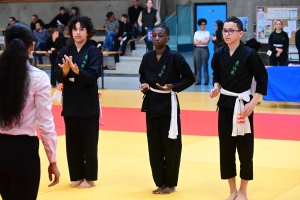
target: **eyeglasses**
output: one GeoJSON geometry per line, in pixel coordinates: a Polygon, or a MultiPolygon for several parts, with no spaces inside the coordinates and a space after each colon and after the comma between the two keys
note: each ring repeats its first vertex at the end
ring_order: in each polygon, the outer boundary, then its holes
{"type": "Polygon", "coordinates": [[[227,34],[231,35],[235,32],[239,32],[239,30],[227,29],[229,30],[223,29],[222,32],[223,35],[227,34]]]}

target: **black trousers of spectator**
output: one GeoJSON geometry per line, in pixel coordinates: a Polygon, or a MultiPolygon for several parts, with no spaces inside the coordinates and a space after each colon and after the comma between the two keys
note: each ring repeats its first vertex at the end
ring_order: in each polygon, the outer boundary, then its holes
{"type": "Polygon", "coordinates": [[[152,41],[148,41],[147,36],[144,40],[147,48],[147,51],[153,50],[154,48],[152,41]]]}
{"type": "Polygon", "coordinates": [[[70,177],[71,181],[76,181],[84,179],[93,181],[97,180],[98,170],[98,159],[97,155],[98,151],[99,125],[99,117],[81,117],[65,116],[64,118],[66,130],[66,147],[68,164],[70,177]]]}
{"type": "Polygon", "coordinates": [[[241,165],[240,166],[240,178],[246,180],[253,180],[253,159],[254,143],[253,120],[253,113],[248,117],[250,122],[251,132],[244,135],[245,136],[240,136],[232,137],[232,126],[233,112],[233,108],[219,107],[218,128],[219,135],[220,155],[220,163],[221,179],[229,179],[234,177],[237,175],[236,171],[235,154],[237,149],[241,165]]]}
{"type": "Polygon", "coordinates": [[[289,64],[288,61],[288,55],[284,55],[283,57],[283,55],[279,57],[272,57],[274,56],[269,57],[269,62],[270,66],[287,66],[289,64]]]}
{"type": "Polygon", "coordinates": [[[178,180],[180,163],[182,146],[181,139],[181,132],[180,115],[177,116],[178,122],[178,134],[177,139],[172,139],[168,138],[169,130],[170,126],[171,116],[165,115],[167,116],[154,117],[147,113],[146,116],[147,132],[148,146],[150,162],[151,167],[152,171],[152,175],[155,183],[157,187],[161,187],[165,184],[170,187],[174,187],[177,186],[178,180]]]}
{"type": "Polygon", "coordinates": [[[56,59],[57,55],[50,55],[50,56],[49,60],[50,58],[51,68],[50,81],[52,86],[55,87],[56,85],[56,80],[54,72],[55,64],[56,59]]]}
{"type": "Polygon", "coordinates": [[[38,152],[39,146],[39,141],[37,137],[33,137],[25,135],[16,136],[6,135],[0,133],[0,193],[3,200],[36,200],[40,181],[40,160],[38,152]]]}
{"type": "MultiPolygon", "coordinates": [[[[123,52],[119,55],[120,54],[114,54],[115,63],[119,62],[119,57],[120,55],[122,56],[124,55],[126,51],[126,47],[128,42],[130,39],[128,39],[122,42],[124,43],[121,45],[120,46],[120,42],[122,41],[120,41],[116,38],[114,41],[114,45],[113,50],[115,51],[119,51],[120,47],[121,46],[121,50],[123,52]]],[[[135,43],[134,41],[130,41],[131,51],[134,50],[135,50],[135,43]]]]}

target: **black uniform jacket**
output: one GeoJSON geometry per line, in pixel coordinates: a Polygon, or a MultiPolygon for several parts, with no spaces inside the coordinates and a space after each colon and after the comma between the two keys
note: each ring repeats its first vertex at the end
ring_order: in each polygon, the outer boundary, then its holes
{"type": "MultiPolygon", "coordinates": [[[[222,88],[231,92],[240,93],[244,92],[250,89],[253,77],[254,77],[257,84],[255,92],[264,95],[268,92],[267,91],[268,75],[264,65],[261,59],[255,50],[245,46],[241,42],[239,47],[235,50],[232,56],[230,56],[229,49],[227,45],[224,46],[217,49],[213,56],[211,65],[213,70],[213,83],[219,83],[222,88]]],[[[223,107],[234,108],[236,97],[229,96],[221,94],[218,102],[218,106],[223,107]]]]}
{"type": "MultiPolygon", "coordinates": [[[[182,55],[177,51],[172,50],[167,46],[165,51],[158,62],[155,51],[150,51],[146,53],[143,57],[142,62],[139,69],[140,77],[140,84],[148,83],[152,88],[157,89],[156,82],[162,86],[166,84],[173,84],[173,91],[178,92],[182,91],[190,86],[195,82],[195,78],[188,64],[182,55]]],[[[145,95],[142,107],[142,111],[149,113],[153,116],[171,115],[171,94],[164,94],[158,93],[151,91],[147,91],[145,95]]],[[[178,105],[178,113],[180,113],[179,104],[178,105]]]]}
{"type": "Polygon", "coordinates": [[[78,53],[77,49],[75,44],[62,48],[57,57],[56,62],[62,64],[62,59],[64,55],[73,56],[73,63],[76,63],[79,68],[79,75],[75,74],[71,69],[65,78],[63,77],[63,73],[61,68],[56,64],[55,67],[55,74],[56,78],[59,83],[63,83],[63,106],[62,115],[65,116],[92,117],[99,115],[99,109],[98,88],[97,83],[99,64],[100,66],[100,54],[98,49],[94,46],[87,42],[86,42],[78,53]]]}

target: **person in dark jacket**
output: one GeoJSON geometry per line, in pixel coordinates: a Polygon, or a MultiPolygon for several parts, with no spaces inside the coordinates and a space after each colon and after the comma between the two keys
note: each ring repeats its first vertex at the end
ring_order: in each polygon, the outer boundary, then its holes
{"type": "MultiPolygon", "coordinates": [[[[121,19],[119,23],[119,28],[117,36],[115,40],[114,41],[114,51],[118,51],[121,45],[121,51],[122,53],[120,55],[122,56],[124,55],[126,50],[126,46],[129,40],[132,39],[132,35],[131,34],[132,28],[131,24],[127,21],[128,19],[128,15],[126,14],[122,14],[121,19]]],[[[119,62],[119,54],[116,54],[114,56],[116,64],[118,62],[119,62]]]]}
{"type": "Polygon", "coordinates": [[[63,92],[62,115],[64,119],[66,131],[66,142],[67,156],[70,178],[72,182],[70,185],[71,187],[88,188],[93,186],[98,177],[98,160],[97,156],[98,150],[99,126],[99,115],[100,111],[99,106],[98,89],[97,80],[99,75],[100,57],[100,53],[96,46],[95,46],[86,41],[92,37],[95,32],[90,18],[85,16],[75,16],[69,23],[68,28],[70,36],[74,39],[74,43],[61,49],[57,58],[55,68],[55,75],[58,82],[63,84],[63,92]]]}
{"type": "Polygon", "coordinates": [[[216,49],[222,46],[226,45],[225,41],[224,41],[222,33],[223,27],[223,22],[221,20],[217,20],[215,23],[215,26],[216,30],[215,34],[212,35],[211,39],[214,45],[214,51],[216,51],[216,49]]]}
{"type": "Polygon", "coordinates": [[[300,27],[296,32],[295,38],[295,42],[297,50],[298,50],[299,61],[300,63],[300,27]]]}
{"type": "Polygon", "coordinates": [[[59,38],[59,33],[57,29],[53,28],[52,30],[51,28],[51,36],[47,38],[46,43],[46,52],[50,54],[49,58],[51,65],[51,79],[50,79],[52,87],[56,87],[56,81],[54,73],[54,69],[57,56],[58,53],[63,46],[63,45],[60,39],[59,38]]]}
{"type": "Polygon", "coordinates": [[[271,52],[272,52],[269,58],[269,62],[270,66],[287,66],[288,64],[288,56],[289,42],[289,38],[287,33],[283,31],[282,27],[283,25],[281,20],[276,20],[275,23],[275,30],[270,34],[268,42],[268,47],[271,52]]]}

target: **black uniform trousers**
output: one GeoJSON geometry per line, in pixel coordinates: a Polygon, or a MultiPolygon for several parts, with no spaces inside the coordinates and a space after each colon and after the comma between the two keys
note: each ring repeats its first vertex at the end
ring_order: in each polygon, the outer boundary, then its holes
{"type": "Polygon", "coordinates": [[[64,116],[64,119],[66,127],[66,147],[68,164],[70,177],[71,181],[77,181],[83,179],[90,180],[92,181],[97,180],[98,168],[98,159],[97,154],[98,150],[99,126],[99,117],[82,117],[64,116]]]}
{"type": "Polygon", "coordinates": [[[269,65],[272,66],[287,66],[289,64],[288,61],[288,56],[286,55],[287,56],[273,57],[269,57],[269,65]]]}
{"type": "Polygon", "coordinates": [[[33,137],[26,135],[14,136],[10,135],[0,134],[0,193],[3,200],[35,200],[37,197],[40,180],[40,160],[38,152],[39,146],[39,141],[37,137],[33,137]]]}
{"type": "MultiPolygon", "coordinates": [[[[120,46],[121,46],[121,49],[122,53],[119,55],[119,54],[114,54],[115,63],[119,62],[119,57],[121,55],[122,56],[124,55],[126,51],[126,47],[129,40],[128,38],[127,40],[123,41],[123,44],[121,45],[120,44],[121,40],[120,42],[117,38],[114,41],[114,45],[113,50],[115,51],[119,51],[120,46]]],[[[135,43],[134,41],[130,41],[131,51],[134,50],[135,50],[135,43]]]]}
{"type": "Polygon", "coordinates": [[[58,54],[54,55],[51,54],[49,59],[51,64],[51,70],[50,81],[52,86],[56,86],[56,80],[54,72],[55,64],[57,55],[58,54]]]}
{"type": "Polygon", "coordinates": [[[177,186],[179,171],[181,155],[182,146],[181,139],[181,132],[180,115],[177,116],[178,122],[178,134],[177,139],[172,139],[168,138],[169,130],[170,126],[171,116],[165,115],[166,116],[154,117],[150,115],[152,114],[146,113],[147,134],[149,155],[150,163],[152,171],[152,175],[155,183],[157,187],[161,187],[165,184],[169,187],[173,187],[177,186]]]}
{"type": "Polygon", "coordinates": [[[248,117],[250,122],[251,132],[244,135],[245,136],[240,136],[232,137],[232,124],[233,114],[234,108],[219,107],[218,128],[219,135],[220,155],[220,163],[221,179],[229,179],[234,177],[237,175],[236,171],[235,154],[237,149],[241,165],[240,166],[240,178],[246,180],[253,180],[253,159],[254,143],[253,120],[253,113],[248,117]]]}

